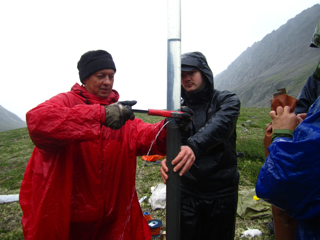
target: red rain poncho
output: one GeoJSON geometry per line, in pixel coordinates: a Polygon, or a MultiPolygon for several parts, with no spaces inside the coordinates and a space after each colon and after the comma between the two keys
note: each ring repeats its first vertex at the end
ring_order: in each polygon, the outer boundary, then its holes
{"type": "MultiPolygon", "coordinates": [[[[39,105],[27,113],[27,123],[30,136],[36,146],[28,163],[21,186],[20,197],[20,204],[23,211],[22,222],[25,240],[63,240],[72,239],[77,240],[104,239],[113,240],[128,239],[132,240],[151,239],[150,229],[143,215],[139,204],[135,187],[136,156],[147,154],[152,141],[164,123],[164,121],[154,124],[145,123],[139,119],[129,120],[120,130],[113,130],[100,124],[105,114],[103,105],[107,105],[118,101],[119,95],[114,89],[107,99],[103,100],[87,92],[85,88],[76,83],[70,92],[62,93],[39,105]]],[[[152,148],[152,154],[166,154],[166,132],[163,128],[152,148]]]]}

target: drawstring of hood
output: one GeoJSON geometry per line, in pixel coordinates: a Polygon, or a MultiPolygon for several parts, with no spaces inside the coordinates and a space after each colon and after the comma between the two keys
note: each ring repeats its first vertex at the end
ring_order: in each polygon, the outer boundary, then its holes
{"type": "Polygon", "coordinates": [[[90,105],[90,103],[88,99],[83,95],[82,90],[80,90],[80,97],[81,95],[84,99],[85,97],[86,103],[86,104],[90,105]]]}

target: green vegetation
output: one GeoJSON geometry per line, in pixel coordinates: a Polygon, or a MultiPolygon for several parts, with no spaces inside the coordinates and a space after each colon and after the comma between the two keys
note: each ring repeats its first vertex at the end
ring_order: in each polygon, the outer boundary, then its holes
{"type": "Polygon", "coordinates": [[[264,142],[263,142],[266,125],[270,122],[269,112],[271,111],[267,108],[254,108],[242,108],[240,116],[237,123],[237,152],[242,152],[245,156],[242,158],[238,158],[238,168],[241,175],[240,182],[240,186],[252,186],[254,185],[261,167],[264,162],[265,157],[264,148],[264,142]]]}
{"type": "MultiPolygon", "coordinates": [[[[27,127],[3,132],[0,133],[0,195],[18,194],[20,190],[20,186],[27,163],[31,155],[34,146],[28,135],[27,127]]],[[[15,240],[24,239],[23,237],[21,225],[22,212],[19,203],[15,202],[16,203],[0,204],[0,239],[7,240],[15,240]]]]}
{"type": "MultiPolygon", "coordinates": [[[[263,140],[265,127],[270,120],[268,108],[242,108],[241,112],[237,125],[237,152],[241,152],[245,155],[238,159],[238,166],[240,174],[240,185],[239,190],[250,189],[254,188],[257,177],[264,160],[264,153],[263,140]]],[[[27,127],[4,132],[0,132],[0,195],[13,194],[18,194],[24,171],[27,163],[30,157],[34,146],[28,135],[27,127]]],[[[142,212],[149,211],[154,219],[160,219],[163,223],[162,229],[165,230],[166,226],[166,210],[159,209],[152,212],[148,199],[151,195],[150,188],[162,182],[159,170],[159,165],[155,164],[147,164],[138,156],[137,161],[136,187],[139,199],[145,196],[148,196],[141,204],[142,212]]],[[[23,240],[21,222],[22,212],[19,203],[0,204],[0,239],[9,240],[23,240]]],[[[274,235],[270,235],[268,228],[268,224],[272,219],[244,220],[237,216],[236,235],[236,239],[240,239],[241,233],[249,228],[254,229],[258,229],[263,232],[263,236],[254,239],[264,239],[275,240],[274,235]]],[[[145,121],[153,123],[163,119],[160,117],[154,117],[143,114],[136,114],[136,117],[143,119],[145,121]]]]}

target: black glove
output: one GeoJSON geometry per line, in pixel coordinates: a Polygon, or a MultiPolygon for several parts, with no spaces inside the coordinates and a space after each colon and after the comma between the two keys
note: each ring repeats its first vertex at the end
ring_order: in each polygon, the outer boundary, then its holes
{"type": "Polygon", "coordinates": [[[106,121],[105,125],[113,129],[120,129],[129,119],[132,120],[136,117],[132,111],[131,112],[131,107],[137,103],[137,101],[121,101],[123,102],[119,102],[109,105],[105,106],[106,116],[106,121]]]}
{"type": "Polygon", "coordinates": [[[182,106],[181,109],[182,112],[184,112],[182,116],[182,118],[175,118],[176,122],[180,129],[183,133],[187,131],[188,129],[189,124],[192,122],[194,112],[189,108],[185,106],[182,106]]]}

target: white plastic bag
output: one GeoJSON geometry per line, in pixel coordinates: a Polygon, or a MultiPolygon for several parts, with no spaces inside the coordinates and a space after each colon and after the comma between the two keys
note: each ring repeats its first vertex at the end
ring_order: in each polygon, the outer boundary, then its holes
{"type": "Polygon", "coordinates": [[[5,203],[9,203],[19,201],[19,194],[15,194],[13,195],[0,195],[0,204],[5,203]]]}
{"type": "Polygon", "coordinates": [[[166,185],[162,183],[159,184],[154,187],[151,187],[151,192],[152,194],[150,198],[149,197],[149,202],[151,205],[152,210],[155,210],[159,208],[161,209],[165,209],[166,205],[166,185]]]}

